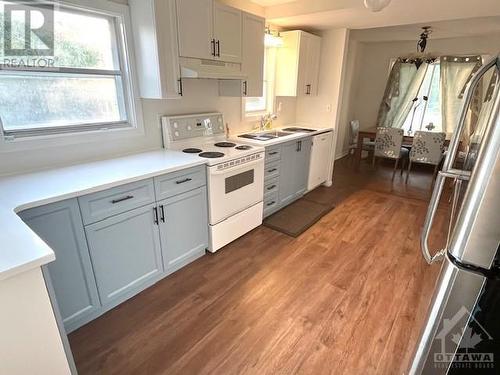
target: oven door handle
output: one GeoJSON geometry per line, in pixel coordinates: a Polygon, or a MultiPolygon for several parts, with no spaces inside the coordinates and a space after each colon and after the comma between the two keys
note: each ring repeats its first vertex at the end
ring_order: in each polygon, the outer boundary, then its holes
{"type": "Polygon", "coordinates": [[[251,167],[260,164],[264,167],[264,159],[262,158],[257,160],[238,165],[231,167],[225,169],[217,170],[217,166],[211,167],[210,168],[210,172],[208,172],[212,175],[218,175],[227,174],[227,173],[241,170],[248,169],[248,167],[251,167]]]}

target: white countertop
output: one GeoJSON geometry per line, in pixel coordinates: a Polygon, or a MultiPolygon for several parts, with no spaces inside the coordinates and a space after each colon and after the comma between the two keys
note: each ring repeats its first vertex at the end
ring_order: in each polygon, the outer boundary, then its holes
{"type": "Polygon", "coordinates": [[[264,147],[266,147],[283,143],[307,137],[314,136],[318,134],[328,132],[334,130],[331,128],[318,128],[305,124],[294,124],[278,128],[274,128],[262,131],[258,130],[243,133],[235,135],[230,137],[231,140],[252,145],[258,145],[264,147]],[[246,134],[255,133],[259,133],[273,131],[282,131],[286,128],[290,128],[291,127],[298,127],[303,128],[314,129],[314,132],[302,132],[292,133],[289,135],[280,137],[266,141],[262,141],[239,137],[239,135],[246,134]]]}
{"type": "Polygon", "coordinates": [[[111,188],[116,186],[199,165],[205,164],[207,160],[197,156],[176,151],[158,150],[129,156],[22,175],[0,178],[0,281],[21,272],[49,263],[55,259],[54,253],[19,217],[16,213],[26,209],[111,188]]]}

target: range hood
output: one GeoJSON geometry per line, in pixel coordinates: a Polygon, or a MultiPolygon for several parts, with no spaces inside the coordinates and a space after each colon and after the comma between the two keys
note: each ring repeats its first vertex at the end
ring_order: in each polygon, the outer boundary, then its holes
{"type": "Polygon", "coordinates": [[[241,64],[209,60],[204,59],[186,58],[180,57],[179,62],[181,70],[181,78],[210,79],[243,80],[247,78],[247,76],[241,72],[241,64]]]}

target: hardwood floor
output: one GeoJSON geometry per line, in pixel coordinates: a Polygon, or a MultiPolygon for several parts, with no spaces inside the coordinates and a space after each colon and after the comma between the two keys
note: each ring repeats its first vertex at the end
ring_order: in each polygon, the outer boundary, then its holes
{"type": "MultiPolygon", "coordinates": [[[[360,174],[352,172],[345,159],[336,166],[335,187],[318,189],[311,194],[337,202],[337,207],[299,237],[292,238],[262,226],[234,242],[215,255],[207,255],[70,335],[70,340],[79,374],[379,374],[402,374],[407,370],[440,266],[429,266],[423,261],[419,247],[419,234],[427,206],[425,194],[429,195],[431,178],[423,172],[416,172],[412,186],[388,185],[385,176],[391,168],[382,166],[375,172],[362,167],[360,174]]],[[[446,208],[441,208],[433,241],[441,242],[446,226],[446,208]]]]}

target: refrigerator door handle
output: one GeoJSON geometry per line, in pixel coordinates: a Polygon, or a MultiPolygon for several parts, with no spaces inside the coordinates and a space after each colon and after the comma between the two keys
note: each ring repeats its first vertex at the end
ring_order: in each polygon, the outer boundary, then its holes
{"type": "MultiPolygon", "coordinates": [[[[446,248],[436,251],[434,255],[431,255],[431,251],[428,242],[430,234],[442,193],[446,179],[450,178],[454,179],[456,184],[455,187],[460,187],[462,181],[470,179],[470,172],[458,170],[453,170],[448,172],[444,172],[440,171],[437,176],[435,185],[429,205],[429,208],[426,215],[420,241],[421,243],[421,248],[424,258],[427,262],[429,264],[442,260],[447,250],[446,248]]],[[[454,204],[458,204],[458,199],[454,200],[454,204]]],[[[451,225],[449,229],[451,232],[451,225]]],[[[449,239],[449,233],[447,237],[449,239]]],[[[452,212],[455,208],[454,206],[452,212]]]]}

